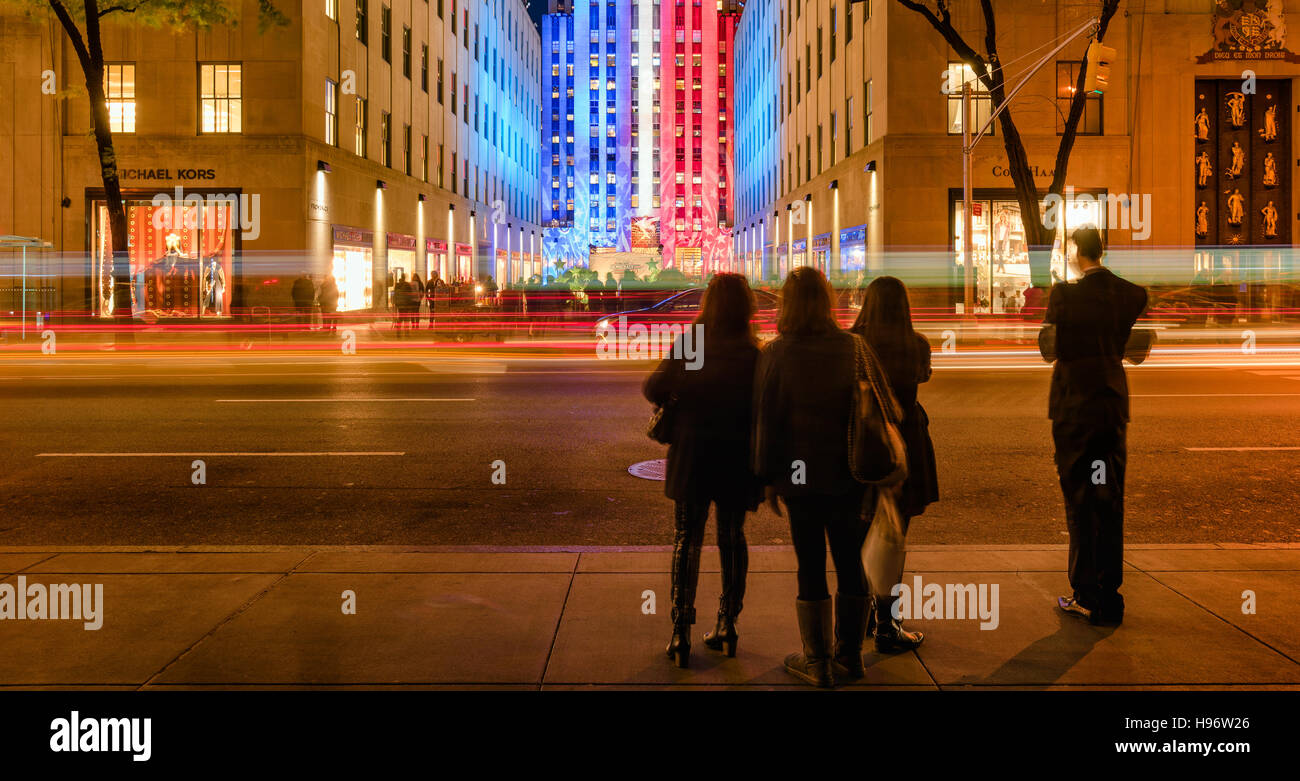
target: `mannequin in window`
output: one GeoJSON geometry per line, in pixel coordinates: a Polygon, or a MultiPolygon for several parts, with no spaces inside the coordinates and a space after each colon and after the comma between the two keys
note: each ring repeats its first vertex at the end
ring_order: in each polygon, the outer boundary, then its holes
{"type": "Polygon", "coordinates": [[[226,283],[224,270],[217,257],[213,255],[204,267],[202,276],[203,302],[202,307],[203,313],[210,311],[218,317],[223,316],[224,298],[224,291],[226,283]]]}
{"type": "Polygon", "coordinates": [[[198,278],[197,264],[181,252],[181,237],[175,233],[169,233],[165,238],[166,252],[157,264],[163,277],[162,284],[163,300],[160,308],[167,314],[175,316],[193,316],[196,312],[197,298],[195,288],[198,278]]]}

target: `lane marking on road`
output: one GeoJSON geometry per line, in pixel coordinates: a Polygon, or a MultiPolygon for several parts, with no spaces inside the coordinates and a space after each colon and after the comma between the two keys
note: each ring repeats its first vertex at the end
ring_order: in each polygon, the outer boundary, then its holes
{"type": "Polygon", "coordinates": [[[475,402],[475,398],[397,398],[376,397],[372,398],[279,398],[257,399],[217,399],[215,403],[355,403],[424,402],[475,402]]]}
{"type": "Polygon", "coordinates": [[[1300,446],[1249,446],[1245,447],[1185,447],[1186,450],[1194,452],[1219,452],[1223,451],[1242,452],[1267,451],[1300,451],[1300,446]]]}
{"type": "Polygon", "coordinates": [[[406,451],[319,451],[315,452],[267,451],[244,451],[242,452],[83,452],[61,453],[39,453],[36,457],[61,458],[88,458],[111,457],[116,458],[139,457],[291,457],[339,457],[404,456],[406,451]]]}
{"type": "Polygon", "coordinates": [[[1291,397],[1300,396],[1300,393],[1293,392],[1289,393],[1217,393],[1195,394],[1131,394],[1131,398],[1216,398],[1239,397],[1291,397]]]}

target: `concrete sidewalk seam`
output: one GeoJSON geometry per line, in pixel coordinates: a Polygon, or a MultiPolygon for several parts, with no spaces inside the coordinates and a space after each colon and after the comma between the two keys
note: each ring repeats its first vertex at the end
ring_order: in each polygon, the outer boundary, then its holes
{"type": "Polygon", "coordinates": [[[303,557],[298,563],[284,572],[280,573],[276,579],[246,601],[196,640],[181,651],[142,683],[138,688],[143,688],[149,686],[171,667],[200,645],[253,606],[272,590],[282,583],[300,567],[317,554],[313,552],[303,557]]]}
{"type": "Polygon", "coordinates": [[[1203,605],[1193,598],[1179,591],[1150,572],[1143,572],[1152,580],[1188,602],[1259,644],[1267,648],[1287,660],[1300,667],[1300,661],[1235,623],[1228,620],[1207,606],[1203,605]]]}
{"type": "Polygon", "coordinates": [[[6,578],[25,573],[33,567],[35,567],[60,555],[59,553],[52,553],[37,561],[31,563],[12,572],[4,573],[0,578],[6,578]]]}
{"type": "Polygon", "coordinates": [[[582,555],[581,553],[575,557],[570,574],[570,579],[559,611],[557,616],[556,623],[539,680],[536,682],[539,690],[546,683],[560,630],[563,625],[566,611],[575,580],[580,567],[582,555]]]}

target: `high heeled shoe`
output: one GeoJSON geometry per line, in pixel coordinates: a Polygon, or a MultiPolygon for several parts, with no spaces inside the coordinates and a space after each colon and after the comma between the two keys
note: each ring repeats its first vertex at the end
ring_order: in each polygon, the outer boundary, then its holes
{"type": "Polygon", "coordinates": [[[719,612],[715,629],[704,636],[704,644],[712,650],[723,652],[727,657],[735,657],[737,652],[738,638],[734,618],[722,612],[719,612]]]}

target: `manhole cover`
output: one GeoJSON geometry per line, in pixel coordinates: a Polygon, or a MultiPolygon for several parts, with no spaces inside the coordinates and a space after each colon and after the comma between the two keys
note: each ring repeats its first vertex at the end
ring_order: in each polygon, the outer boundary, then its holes
{"type": "Polygon", "coordinates": [[[628,468],[629,473],[636,477],[649,480],[664,481],[666,472],[666,459],[654,459],[634,464],[628,468]]]}

